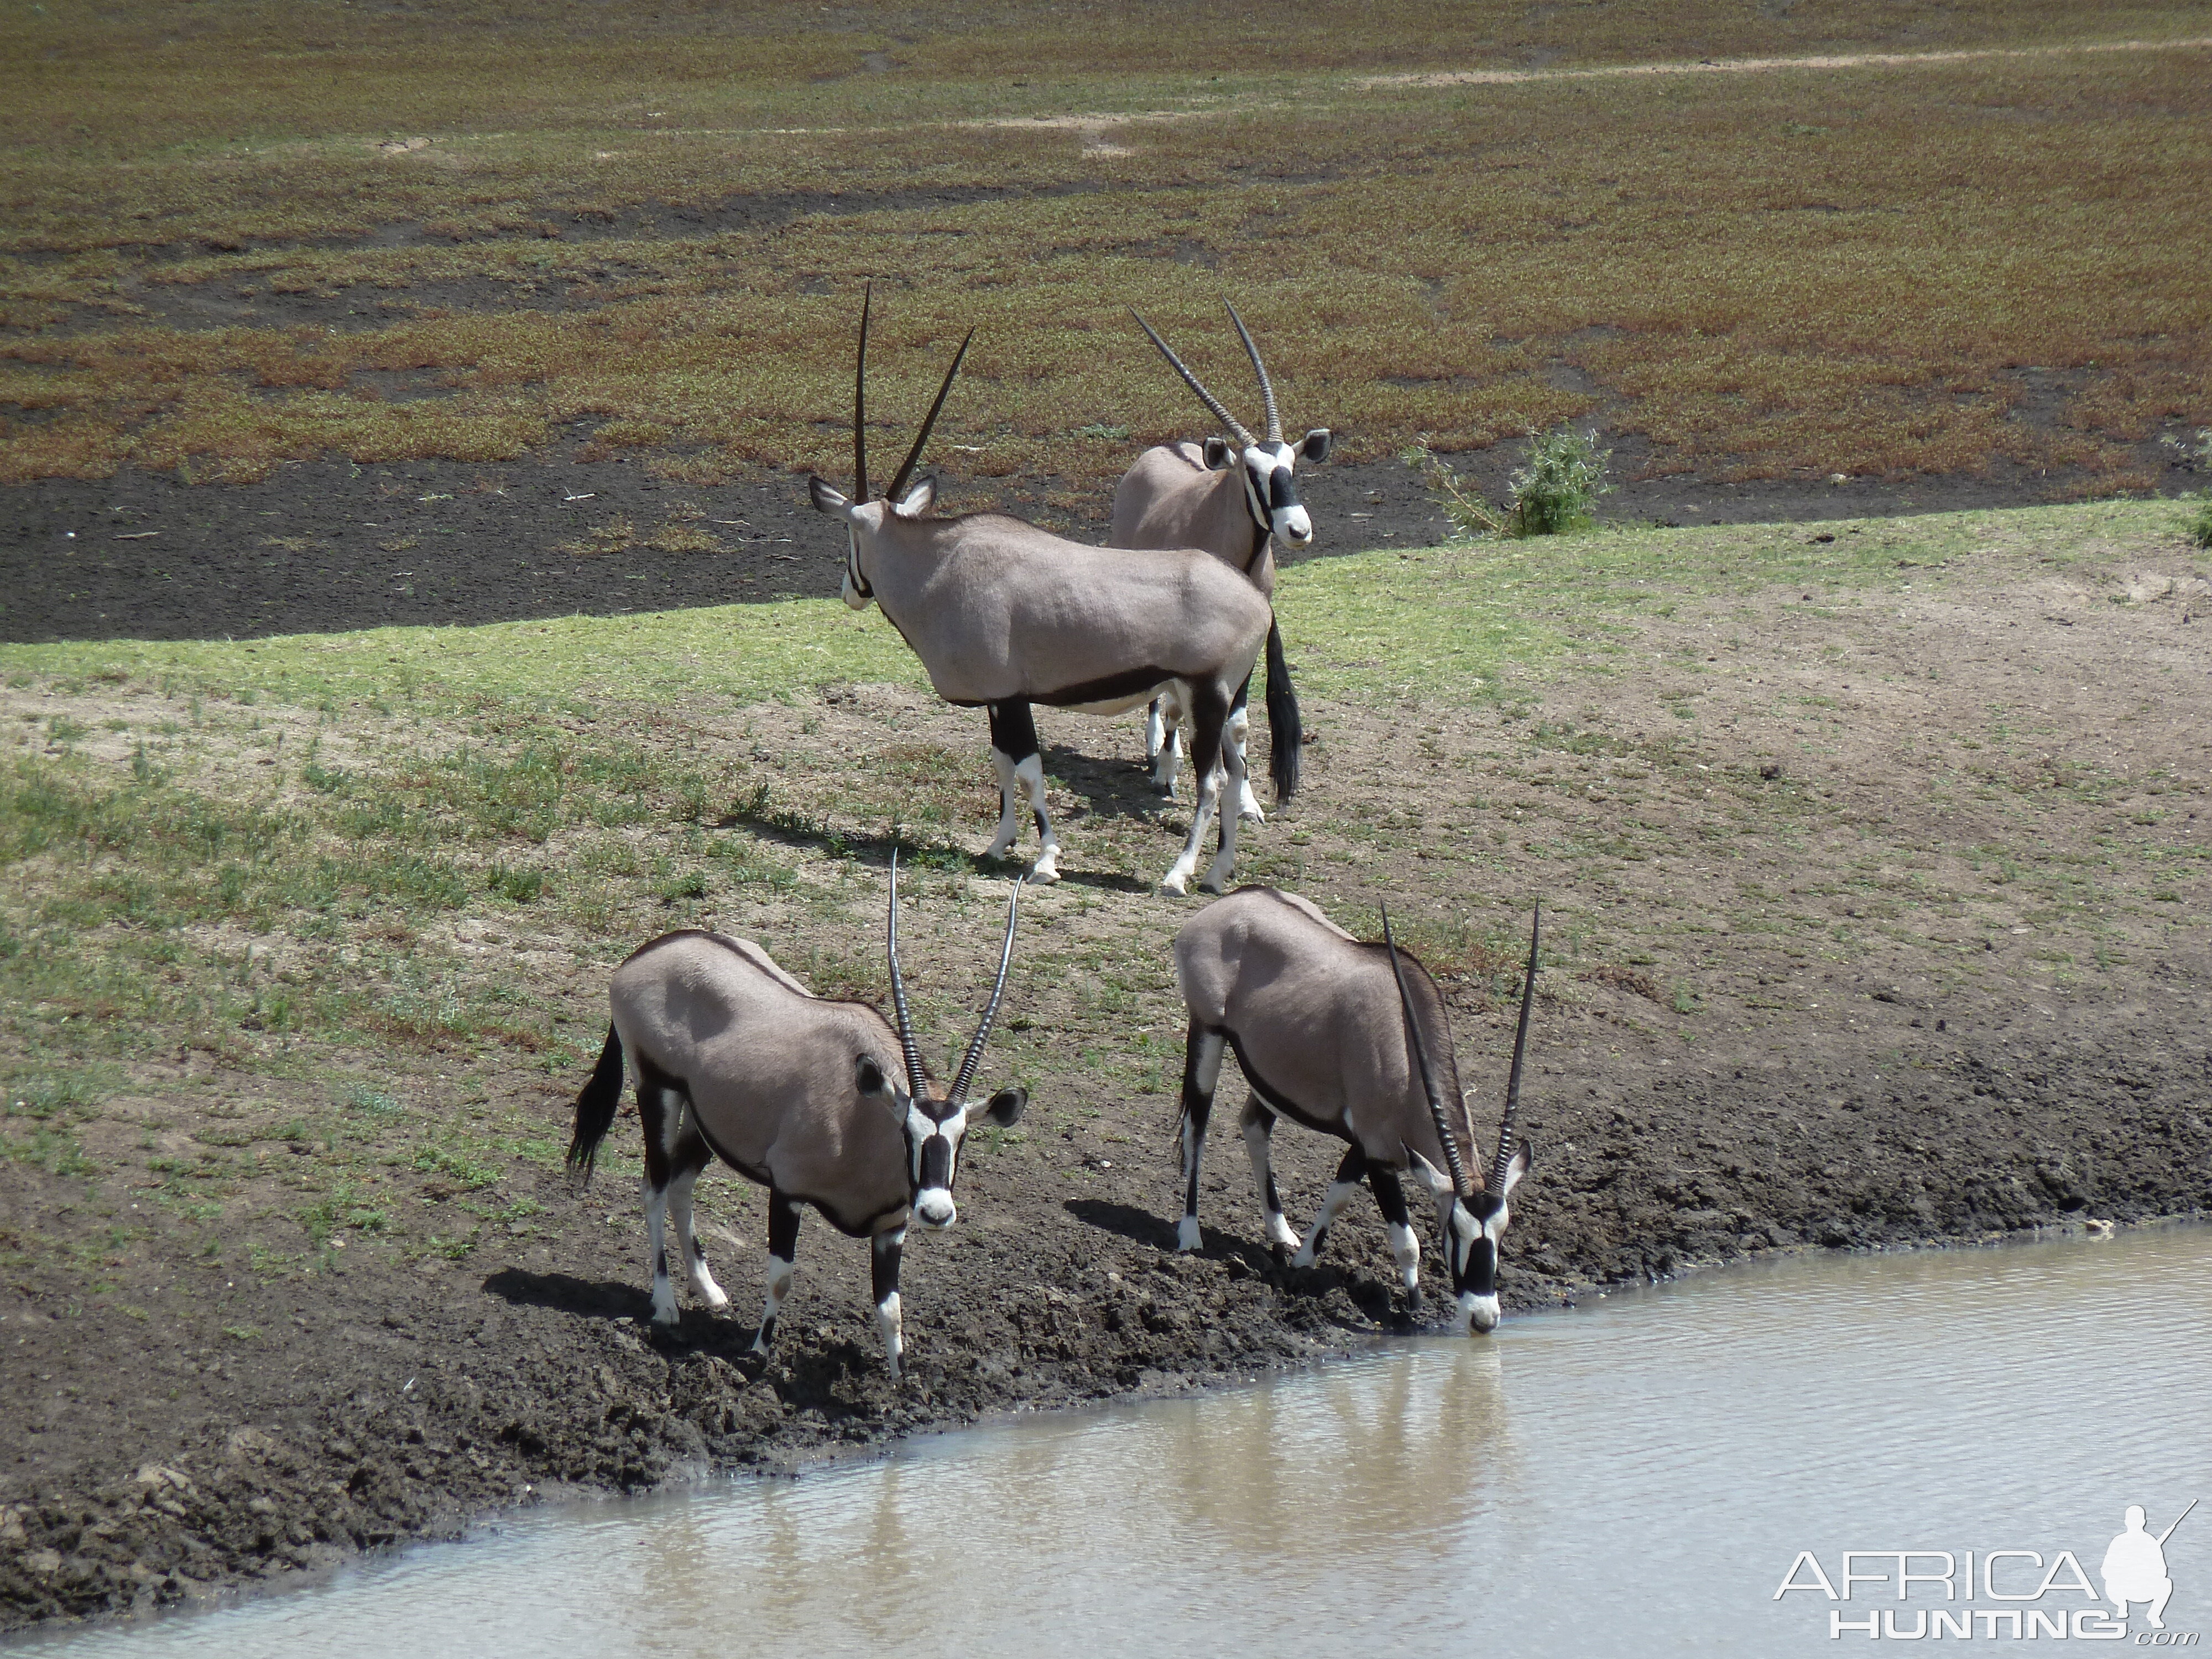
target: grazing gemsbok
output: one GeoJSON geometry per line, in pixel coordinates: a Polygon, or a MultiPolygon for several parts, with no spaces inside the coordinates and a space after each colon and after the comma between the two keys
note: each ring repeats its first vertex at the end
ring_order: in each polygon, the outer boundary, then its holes
{"type": "MultiPolygon", "coordinates": [[[[955,705],[986,707],[1002,799],[1002,819],[984,857],[1002,856],[1019,835],[1025,801],[1042,843],[1030,880],[1057,880],[1058,842],[1050,823],[1032,703],[1110,714],[1143,704],[1162,684],[1174,683],[1192,713],[1200,789],[1188,842],[1160,885],[1167,893],[1184,893],[1219,798],[1223,730],[1243,696],[1273,623],[1272,605],[1245,577],[1200,549],[1139,550],[1083,547],[1019,520],[993,514],[931,519],[935,484],[927,479],[902,496],[968,348],[964,341],[884,499],[869,499],[865,441],[865,386],[869,302],[865,299],[854,398],[855,497],[848,499],[817,477],[809,482],[815,507],[843,518],[849,532],[843,597],[856,610],[875,601],[921,660],[939,696],[955,705]]],[[[1285,680],[1270,761],[1279,793],[1287,794],[1298,745],[1296,703],[1285,680]]],[[[1237,813],[1221,814],[1218,850],[1201,884],[1219,892],[1234,868],[1237,813]]],[[[1231,751],[1228,783],[1242,790],[1243,758],[1231,751]]]]}
{"type": "MultiPolygon", "coordinates": [[[[1274,392],[1265,364],[1234,306],[1224,301],[1258,380],[1265,412],[1266,439],[1255,439],[1138,313],[1131,314],[1166,360],[1235,441],[1208,436],[1200,446],[1186,441],[1156,447],[1141,454],[1116,487],[1109,545],[1133,548],[1200,547],[1242,571],[1271,602],[1277,584],[1273,542],[1302,548],[1313,539],[1311,520],[1296,489],[1295,466],[1300,459],[1317,465],[1328,459],[1333,440],[1328,428],[1312,428],[1296,447],[1285,443],[1274,392]]],[[[1186,714],[1170,688],[1152,702],[1147,717],[1146,750],[1158,788],[1172,798],[1180,760],[1180,726],[1186,714]]],[[[1270,721],[1279,720],[1275,688],[1290,684],[1279,628],[1271,624],[1266,650],[1270,721]]],[[[1241,701],[1231,716],[1229,741],[1242,755],[1249,720],[1241,701]]],[[[1257,821],[1265,817],[1247,781],[1240,795],[1239,814],[1257,821]]],[[[1293,793],[1298,771],[1294,759],[1278,800],[1293,793]]],[[[1294,699],[1285,712],[1295,719],[1294,699]]]]}
{"type": "Polygon", "coordinates": [[[727,1305],[693,1233],[691,1197],[697,1176],[714,1156],[769,1190],[767,1302],[753,1351],[765,1355],[793,1276],[801,1204],[810,1205],[842,1233],[871,1241],[874,1304],[892,1378],[898,1377],[902,1342],[898,1274],[909,1219],[933,1229],[950,1227],[957,1218],[952,1193],[963,1132],[979,1111],[1000,1126],[1018,1121],[1028,1100],[1024,1089],[1005,1088],[979,1108],[968,1096],[1006,984],[1021,886],[1014,887],[996,979],[978,1028],[949,1090],[931,1079],[913,1034],[897,955],[896,857],[890,879],[888,951],[896,1030],[869,1004],[817,999],[754,943],[697,929],[671,933],[642,947],[616,970],[611,987],[613,1020],[595,1072],[578,1097],[568,1164],[587,1182],[599,1146],[615,1119],[629,1055],[644,1134],[646,1201],[654,1322],[678,1320],[663,1224],[669,1218],[695,1293],[712,1309],[727,1305]]]}
{"type": "Polygon", "coordinates": [[[1387,1221],[1389,1243],[1409,1296],[1418,1304],[1419,1250],[1399,1176],[1409,1168],[1434,1195],[1451,1270],[1460,1328],[1488,1332],[1498,1324],[1497,1248],[1510,1218],[1507,1198],[1531,1164],[1532,1146],[1514,1137],[1536,963],[1537,931],[1534,927],[1498,1148],[1488,1176],[1470,1170],[1475,1139],[1442,998],[1426,970],[1395,949],[1385,911],[1383,944],[1361,944],[1304,898],[1267,888],[1245,888],[1205,908],[1183,926],[1175,944],[1178,982],[1191,1014],[1180,1116],[1186,1194],[1178,1249],[1194,1250],[1201,1243],[1196,1213],[1200,1154],[1225,1045],[1233,1049],[1252,1091],[1241,1119],[1271,1245],[1296,1251],[1292,1266],[1311,1266],[1333,1222],[1364,1176],[1387,1221]],[[1270,1135],[1278,1115],[1350,1142],[1303,1248],[1285,1221],[1269,1160],[1270,1135]]]}

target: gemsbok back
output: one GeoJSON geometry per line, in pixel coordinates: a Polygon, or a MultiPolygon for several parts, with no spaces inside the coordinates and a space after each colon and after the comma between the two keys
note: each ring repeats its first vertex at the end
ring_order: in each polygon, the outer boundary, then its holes
{"type": "MultiPolygon", "coordinates": [[[[1310,516],[1297,494],[1294,469],[1300,459],[1317,465],[1328,459],[1333,439],[1328,428],[1313,428],[1295,447],[1285,443],[1273,388],[1263,361],[1234,306],[1224,301],[1258,380],[1265,415],[1265,439],[1256,439],[1206,386],[1140,314],[1131,313],[1147,337],[1230,435],[1154,447],[1142,453],[1117,485],[1109,544],[1133,548],[1200,547],[1243,572],[1272,603],[1276,586],[1275,543],[1303,548],[1314,538],[1310,516]]],[[[1186,714],[1171,689],[1152,701],[1147,717],[1146,750],[1156,787],[1172,798],[1180,757],[1180,725],[1186,714]]],[[[1297,717],[1279,627],[1271,624],[1266,650],[1270,725],[1297,717]]],[[[1228,741],[1242,754],[1249,722],[1243,702],[1231,714],[1228,741]]],[[[1239,801],[1239,816],[1261,821],[1264,816],[1247,780],[1239,801]]],[[[1278,802],[1295,791],[1298,770],[1294,758],[1278,802]]]]}
{"type": "Polygon", "coordinates": [[[870,1240],[876,1316],[893,1380],[899,1376],[902,1342],[899,1283],[902,1246],[910,1219],[939,1230],[957,1218],[952,1195],[964,1131],[979,1114],[1002,1126],[1018,1121],[1028,1098],[1021,1087],[1005,1088],[980,1107],[968,1097],[1006,984],[1021,889],[1014,886],[995,981],[975,1034],[949,1089],[930,1078],[912,1031],[897,952],[896,857],[893,857],[887,946],[896,1030],[872,1005],[817,998],[754,943],[701,930],[674,932],[642,946],[616,970],[611,986],[612,1024],[593,1075],[580,1094],[568,1164],[587,1182],[599,1147],[615,1119],[627,1064],[634,1075],[645,1145],[644,1181],[654,1322],[673,1324],[679,1314],[670,1277],[664,1218],[672,1221],[693,1291],[713,1310],[727,1305],[693,1233],[691,1192],[699,1174],[714,1156],[769,1190],[767,1301],[753,1351],[766,1354],[793,1279],[801,1205],[811,1206],[846,1236],[870,1240]]]}
{"type": "Polygon", "coordinates": [[[1201,1151],[1225,1046],[1232,1049],[1252,1091],[1241,1120],[1271,1246],[1296,1252],[1291,1265],[1309,1267],[1319,1255],[1327,1231],[1364,1177],[1375,1193],[1407,1295],[1418,1305],[1419,1249],[1399,1177],[1410,1170],[1434,1196],[1456,1297],[1458,1328],[1489,1332],[1500,1319],[1496,1280],[1498,1244],[1510,1218],[1508,1197],[1531,1165],[1532,1146],[1514,1135],[1536,967],[1539,923],[1533,934],[1502,1125],[1488,1176],[1474,1168],[1474,1135],[1442,997],[1423,966],[1396,950],[1385,911],[1383,944],[1362,944],[1305,899],[1269,888],[1245,888],[1203,909],[1182,927],[1175,945],[1178,982],[1190,1013],[1181,1114],[1185,1201],[1177,1247],[1190,1251],[1201,1243],[1196,1212],[1201,1151]],[[1302,1247],[1285,1220],[1268,1155],[1275,1118],[1283,1117],[1350,1143],[1302,1247]]]}
{"type": "MultiPolygon", "coordinates": [[[[987,708],[1002,802],[1002,819],[984,857],[1004,855],[1020,833],[1025,802],[1042,843],[1030,880],[1057,880],[1059,847],[1049,817],[1032,704],[1109,714],[1141,705],[1164,684],[1175,683],[1193,714],[1193,758],[1201,783],[1186,846],[1159,884],[1170,894],[1185,892],[1221,789],[1223,731],[1246,689],[1273,620],[1269,601],[1239,573],[1203,550],[1129,550],[1082,546],[1015,518],[992,514],[929,518],[935,485],[927,479],[902,495],[968,348],[963,341],[909,452],[882,500],[869,499],[865,441],[865,390],[869,301],[865,299],[854,396],[855,496],[848,499],[817,477],[809,482],[814,506],[843,519],[849,533],[843,597],[855,610],[876,602],[921,661],[939,696],[957,706],[987,708]]],[[[1296,709],[1285,681],[1286,717],[1274,730],[1272,767],[1280,793],[1297,760],[1296,709]]],[[[1200,884],[1219,892],[1235,867],[1237,813],[1222,813],[1218,852],[1200,884]]],[[[1230,750],[1227,781],[1242,791],[1243,755],[1230,750]]]]}

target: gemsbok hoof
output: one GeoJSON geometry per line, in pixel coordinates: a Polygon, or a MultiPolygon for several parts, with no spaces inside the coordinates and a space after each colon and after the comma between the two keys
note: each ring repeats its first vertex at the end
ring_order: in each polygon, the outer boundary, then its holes
{"type": "Polygon", "coordinates": [[[1160,882],[1158,890],[1162,896],[1181,897],[1187,896],[1187,884],[1185,878],[1170,873],[1160,882]]]}

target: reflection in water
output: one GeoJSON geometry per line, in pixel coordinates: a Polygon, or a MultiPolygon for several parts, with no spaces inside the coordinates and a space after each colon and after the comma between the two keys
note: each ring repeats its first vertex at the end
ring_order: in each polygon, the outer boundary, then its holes
{"type": "MultiPolygon", "coordinates": [[[[32,1641],[38,1654],[484,1656],[695,1653],[1022,1656],[1075,1645],[1158,1656],[1347,1646],[1423,1656],[1831,1652],[1825,1601],[1773,1596],[1797,1551],[1910,1550],[2071,1549],[2094,1565],[2129,1503],[2170,1517],[2212,1482],[2212,1231],[2176,1229],[2089,1243],[1767,1263],[1504,1324],[1497,1338],[1393,1343],[1364,1359],[1232,1395],[1044,1419],[916,1443],[882,1462],[671,1499],[587,1506],[346,1572],[325,1585],[218,1613],[32,1641]]],[[[2176,1630],[2212,1626],[2212,1523],[2168,1544],[2176,1630]]]]}

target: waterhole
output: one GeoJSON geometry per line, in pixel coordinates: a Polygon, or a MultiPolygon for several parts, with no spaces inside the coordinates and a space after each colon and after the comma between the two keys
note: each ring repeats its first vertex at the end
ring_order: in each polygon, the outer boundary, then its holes
{"type": "Polygon", "coordinates": [[[1913,1636],[1990,1652],[2056,1638],[2145,1647],[2212,1633],[2212,1502],[2186,1517],[2163,1545],[2172,1595],[2160,1632],[2137,1601],[2124,1627],[2092,1595],[2129,1505],[2143,1505],[2154,1535],[2212,1487],[2212,1230],[2173,1227],[2088,1241],[1757,1264],[1507,1322],[1490,1340],[1394,1341],[1353,1362],[1238,1392],[1030,1420],[922,1440],[877,1461],[641,1502],[595,1504],[516,1519],[459,1544],[419,1547],[265,1601],[137,1626],[58,1633],[27,1644],[43,1655],[373,1656],[693,1655],[1042,1656],[1818,1654],[1913,1636]]]}

